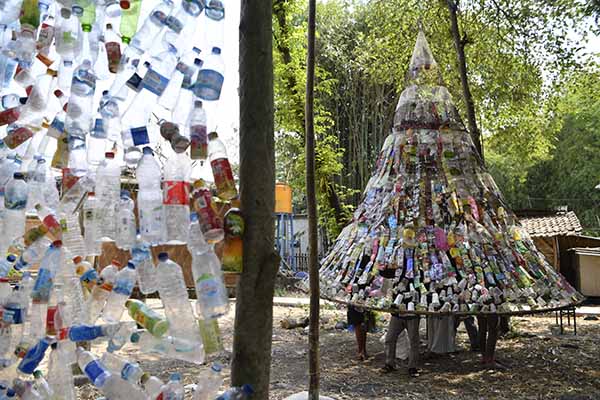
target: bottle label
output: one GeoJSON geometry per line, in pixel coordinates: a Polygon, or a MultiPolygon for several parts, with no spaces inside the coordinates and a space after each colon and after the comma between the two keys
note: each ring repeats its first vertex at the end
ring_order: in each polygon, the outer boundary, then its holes
{"type": "Polygon", "coordinates": [[[141,127],[133,128],[130,130],[133,142],[136,146],[147,144],[149,143],[149,138],[147,130],[148,129],[144,126],[141,127]]]}
{"type": "Polygon", "coordinates": [[[216,160],[211,161],[211,165],[214,179],[217,190],[220,194],[226,192],[233,187],[235,189],[235,184],[231,167],[229,162],[227,158],[214,159],[216,160]]]}
{"type": "Polygon", "coordinates": [[[55,316],[57,312],[57,306],[51,306],[53,307],[48,307],[47,311],[46,320],[46,334],[49,335],[54,336],[56,335],[55,316]]]}
{"type": "Polygon", "coordinates": [[[190,184],[188,182],[178,181],[164,181],[164,193],[163,204],[168,205],[189,205],[190,188],[190,184]]]}
{"type": "Polygon", "coordinates": [[[166,18],[165,23],[166,26],[176,33],[179,34],[183,28],[183,23],[179,20],[173,16],[170,16],[166,18]]]}
{"type": "Polygon", "coordinates": [[[105,373],[105,371],[103,367],[97,360],[93,360],[86,365],[84,369],[85,374],[86,374],[92,383],[95,383],[97,378],[101,376],[101,375],[105,373]]]}
{"type": "Polygon", "coordinates": [[[29,129],[25,127],[20,127],[9,134],[4,138],[4,142],[8,148],[13,149],[17,147],[33,136],[33,132],[29,129]]]}
{"type": "Polygon", "coordinates": [[[45,217],[43,221],[44,225],[48,228],[48,230],[54,233],[58,233],[62,231],[61,225],[60,224],[58,220],[52,215],[49,215],[45,217]]]}
{"type": "Polygon", "coordinates": [[[142,79],[139,74],[135,73],[131,76],[131,77],[126,83],[126,85],[136,92],[139,92],[142,84],[142,79]]]}
{"type": "Polygon", "coordinates": [[[166,24],[166,21],[168,17],[163,11],[157,10],[152,13],[150,17],[153,22],[158,25],[162,25],[166,24]]]}
{"type": "Polygon", "coordinates": [[[195,282],[197,286],[199,294],[202,298],[206,300],[210,300],[217,295],[219,287],[218,283],[216,279],[213,275],[205,273],[195,282]]]}
{"type": "Polygon", "coordinates": [[[190,155],[192,159],[206,159],[208,154],[208,144],[207,129],[205,125],[194,125],[190,127],[190,136],[191,142],[190,151],[190,155]]]}
{"type": "Polygon", "coordinates": [[[195,87],[195,94],[202,99],[210,101],[217,100],[220,98],[220,94],[224,80],[224,76],[220,73],[214,70],[209,70],[207,69],[199,71],[195,87]]]}
{"type": "Polygon", "coordinates": [[[209,190],[203,190],[195,195],[195,208],[200,218],[199,219],[202,226],[204,232],[209,230],[221,228],[217,214],[213,209],[211,205],[211,199],[212,195],[209,190]]]}
{"type": "Polygon", "coordinates": [[[64,132],[64,121],[61,120],[57,117],[55,117],[52,122],[47,132],[48,136],[58,139],[64,132]]]}
{"type": "Polygon", "coordinates": [[[129,296],[133,290],[134,284],[135,283],[128,280],[124,279],[122,280],[117,280],[117,281],[113,289],[113,292],[124,295],[129,296]]]}
{"type": "Polygon", "coordinates": [[[162,95],[170,80],[164,77],[152,69],[148,69],[148,70],[142,82],[143,87],[158,96],[162,95]]]}
{"type": "Polygon", "coordinates": [[[4,309],[2,318],[3,322],[11,324],[23,324],[23,309],[19,307],[4,306],[4,309]]]}
{"type": "Polygon", "coordinates": [[[135,364],[134,364],[127,362],[123,367],[121,371],[121,376],[124,380],[128,380],[130,377],[134,375],[138,368],[139,367],[135,364]]]}
{"type": "Polygon", "coordinates": [[[117,72],[121,57],[121,51],[120,44],[116,42],[109,42],[105,44],[107,56],[109,64],[109,71],[113,73],[117,72]]]}

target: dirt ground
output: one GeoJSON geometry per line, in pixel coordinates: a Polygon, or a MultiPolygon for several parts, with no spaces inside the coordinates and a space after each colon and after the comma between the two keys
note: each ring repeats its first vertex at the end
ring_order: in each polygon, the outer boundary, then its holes
{"type": "MultiPolygon", "coordinates": [[[[401,363],[398,371],[384,376],[379,370],[384,365],[383,345],[379,342],[386,324],[385,320],[378,324],[382,331],[368,336],[368,349],[371,358],[365,362],[356,362],[354,334],[345,330],[335,330],[336,321],[345,320],[345,310],[326,309],[321,312],[321,393],[337,399],[554,399],[568,400],[600,399],[600,321],[586,321],[580,316],[577,322],[577,337],[568,326],[564,336],[551,335],[550,327],[555,321],[553,316],[520,317],[512,319],[512,332],[498,343],[497,357],[510,368],[502,371],[481,369],[478,355],[468,351],[468,338],[461,325],[457,339],[461,350],[455,354],[433,357],[422,357],[420,378],[410,378],[406,371],[406,365],[401,363]]],[[[308,378],[307,355],[308,334],[302,329],[287,330],[280,327],[280,321],[287,317],[298,318],[308,315],[307,309],[275,306],[274,311],[274,322],[271,377],[271,399],[282,399],[293,393],[305,390],[308,378]]],[[[122,353],[131,359],[138,360],[144,370],[166,380],[171,372],[180,372],[186,385],[192,384],[200,369],[207,368],[175,360],[167,360],[139,353],[133,345],[123,349],[122,353]]],[[[233,306],[231,312],[219,321],[224,341],[225,351],[217,356],[209,356],[209,361],[216,360],[224,365],[225,385],[229,384],[229,361],[232,342],[233,306]]],[[[80,399],[93,399],[99,394],[88,384],[78,388],[80,399]]],[[[422,354],[426,350],[422,339],[422,354]]]]}

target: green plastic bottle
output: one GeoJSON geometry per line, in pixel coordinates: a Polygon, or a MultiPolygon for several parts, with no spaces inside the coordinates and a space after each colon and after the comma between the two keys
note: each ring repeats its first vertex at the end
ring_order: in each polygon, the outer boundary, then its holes
{"type": "Polygon", "coordinates": [[[90,1],[83,9],[83,13],[80,19],[81,24],[83,32],[91,32],[93,25],[96,19],[96,7],[94,3],[90,1]]]}
{"type": "Polygon", "coordinates": [[[40,22],[40,13],[38,4],[38,0],[24,0],[22,4],[22,12],[20,18],[20,22],[22,26],[26,25],[35,31],[38,27],[40,22]]]}
{"type": "Polygon", "coordinates": [[[125,305],[128,310],[130,316],[140,325],[147,329],[149,333],[158,338],[162,337],[167,332],[169,325],[168,321],[142,302],[134,299],[127,300],[125,305]]]}
{"type": "Polygon", "coordinates": [[[122,42],[128,44],[135,33],[136,33],[138,22],[141,6],[141,0],[123,0],[119,3],[121,4],[122,12],[120,24],[120,30],[121,38],[122,42]]]}

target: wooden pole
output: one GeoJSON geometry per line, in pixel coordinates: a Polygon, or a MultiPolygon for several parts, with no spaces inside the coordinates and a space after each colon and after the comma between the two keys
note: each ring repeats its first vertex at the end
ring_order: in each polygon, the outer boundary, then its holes
{"type": "Polygon", "coordinates": [[[305,128],[306,176],[306,193],[308,217],[309,265],[310,302],[309,325],[309,400],[318,400],[319,396],[319,306],[320,298],[318,268],[317,230],[317,211],[315,169],[315,145],[314,122],[314,84],[315,62],[315,30],[316,0],[309,0],[307,69],[305,115],[305,128]]]}
{"type": "Polygon", "coordinates": [[[280,259],[274,249],[275,200],[274,121],[272,38],[272,3],[267,1],[242,0],[239,33],[240,49],[239,53],[240,143],[240,186],[241,208],[245,221],[245,230],[243,236],[243,268],[237,288],[231,378],[234,387],[249,383],[254,389],[253,399],[267,400],[269,396],[273,311],[273,296],[275,279],[280,259]]]}
{"type": "Polygon", "coordinates": [[[451,29],[456,51],[463,95],[466,107],[468,125],[471,137],[478,152],[482,162],[484,162],[484,155],[480,132],[478,128],[475,111],[474,103],[468,81],[468,77],[465,53],[464,48],[467,42],[465,38],[461,38],[457,15],[459,10],[458,0],[447,0],[447,3],[450,15],[451,29]]]}

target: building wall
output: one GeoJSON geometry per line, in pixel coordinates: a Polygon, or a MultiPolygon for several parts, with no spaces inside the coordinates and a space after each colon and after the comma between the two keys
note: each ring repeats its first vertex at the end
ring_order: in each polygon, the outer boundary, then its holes
{"type": "Polygon", "coordinates": [[[579,254],[578,257],[579,263],[577,276],[578,276],[579,289],[582,294],[589,297],[600,297],[600,256],[596,255],[589,255],[579,254]]]}

